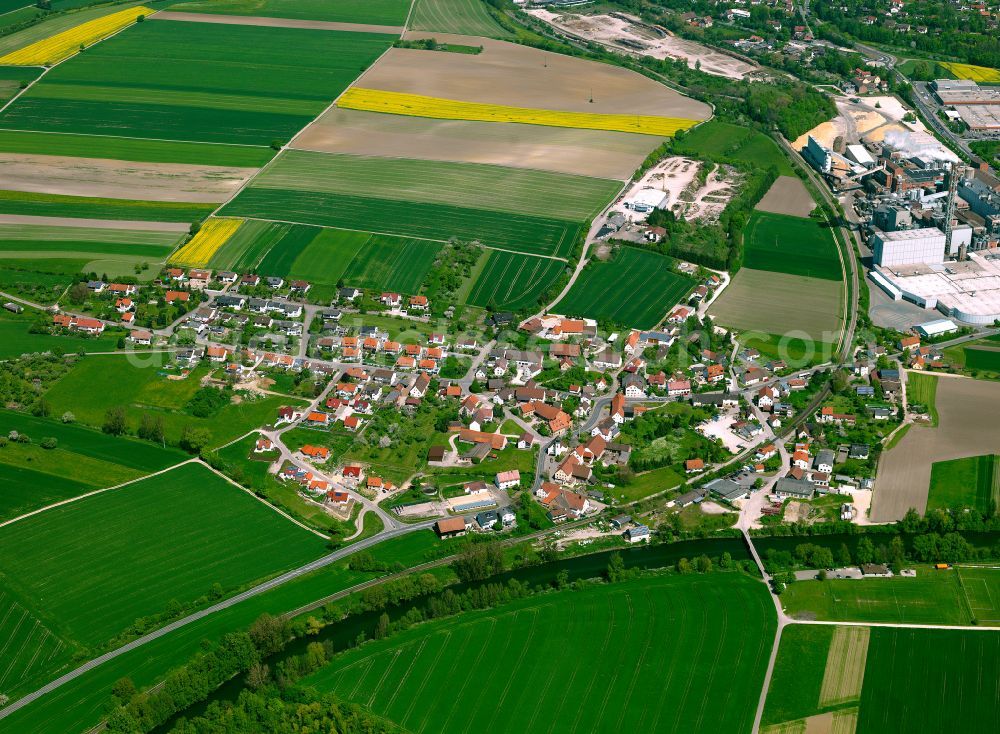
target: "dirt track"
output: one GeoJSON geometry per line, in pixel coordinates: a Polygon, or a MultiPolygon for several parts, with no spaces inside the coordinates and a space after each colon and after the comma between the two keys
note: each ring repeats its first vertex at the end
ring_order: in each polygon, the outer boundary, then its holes
{"type": "Polygon", "coordinates": [[[511,43],[480,38],[421,32],[406,32],[405,38],[435,37],[439,42],[483,46],[483,52],[477,56],[409,49],[391,48],[354,86],[466,101],[541,109],[610,114],[640,114],[703,120],[711,115],[710,108],[637,73],[615,66],[565,56],[511,43]]]}
{"type": "Polygon", "coordinates": [[[255,16],[246,16],[170,11],[161,11],[149,17],[149,19],[237,25],[247,25],[268,27],[377,33],[400,36],[404,29],[398,26],[393,26],[293,19],[255,16]]]}
{"type": "Polygon", "coordinates": [[[1000,412],[1000,384],[958,377],[940,376],[935,399],[940,424],[936,427],[913,426],[898,444],[882,456],[878,469],[870,517],[876,522],[899,521],[911,506],[923,514],[926,508],[932,463],[936,462],[995,453],[997,449],[996,417],[1000,412]]]}
{"type": "Polygon", "coordinates": [[[293,147],[313,151],[394,157],[406,157],[427,160],[481,163],[568,173],[623,180],[630,178],[657,141],[649,136],[639,134],[513,124],[432,119],[332,108],[294,139],[293,147]]]}
{"type": "Polygon", "coordinates": [[[755,208],[761,211],[803,217],[808,217],[816,205],[800,178],[789,176],[779,176],[771,187],[755,208]]]}
{"type": "Polygon", "coordinates": [[[258,169],[166,163],[150,163],[55,156],[3,153],[0,157],[0,189],[51,194],[160,201],[202,203],[220,203],[228,199],[258,169]]]}

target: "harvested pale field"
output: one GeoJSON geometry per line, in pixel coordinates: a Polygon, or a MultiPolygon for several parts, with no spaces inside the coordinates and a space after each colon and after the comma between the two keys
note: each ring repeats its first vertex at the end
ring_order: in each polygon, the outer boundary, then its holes
{"type": "Polygon", "coordinates": [[[834,343],[838,342],[842,319],[843,284],[836,281],[742,268],[708,311],[718,324],[744,331],[759,331],[767,334],[790,335],[801,339],[806,335],[817,342],[834,343]]]}
{"type": "Polygon", "coordinates": [[[156,20],[171,20],[175,21],[284,28],[376,33],[392,35],[400,35],[404,29],[399,26],[368,24],[360,24],[326,21],[254,16],[245,16],[172,11],[161,11],[149,18],[156,20]]]}
{"type": "Polygon", "coordinates": [[[0,214],[0,225],[6,224],[23,225],[41,225],[65,227],[88,227],[94,229],[122,230],[157,231],[164,232],[188,232],[190,224],[181,222],[161,222],[114,220],[104,220],[64,217],[52,217],[25,215],[0,214]]]}
{"type": "Polygon", "coordinates": [[[755,208],[759,210],[774,213],[803,217],[808,217],[814,208],[815,203],[802,181],[798,177],[786,176],[779,176],[771,187],[755,208]]]}
{"type": "Polygon", "coordinates": [[[876,478],[870,518],[876,522],[891,522],[901,519],[909,508],[913,508],[922,513],[926,510],[932,465],[937,462],[996,453],[997,445],[996,419],[1000,412],[1000,385],[993,382],[943,375],[937,378],[936,405],[939,420],[936,427],[914,425],[892,449],[882,454],[876,478]]]}
{"type": "Polygon", "coordinates": [[[312,151],[386,157],[406,157],[427,160],[478,163],[543,170],[621,180],[629,179],[658,140],[641,134],[515,124],[424,118],[337,108],[331,108],[292,142],[293,147],[312,151]]]}
{"type": "Polygon", "coordinates": [[[129,161],[10,153],[0,153],[0,189],[49,194],[153,201],[203,203],[220,203],[231,197],[258,169],[166,163],[141,163],[129,161]]]}
{"type": "MultiPolygon", "coordinates": [[[[390,91],[454,100],[539,109],[604,114],[632,114],[704,120],[712,115],[708,105],[684,96],[644,76],[619,67],[557,54],[511,43],[474,37],[433,34],[439,42],[483,46],[483,52],[477,55],[463,55],[410,49],[392,48],[357,81],[357,87],[390,91]]],[[[409,32],[404,37],[423,38],[430,34],[409,32]]]]}
{"type": "Polygon", "coordinates": [[[820,692],[819,706],[823,707],[847,702],[858,699],[861,694],[867,658],[870,629],[866,627],[837,627],[834,631],[827,660],[820,692]]]}

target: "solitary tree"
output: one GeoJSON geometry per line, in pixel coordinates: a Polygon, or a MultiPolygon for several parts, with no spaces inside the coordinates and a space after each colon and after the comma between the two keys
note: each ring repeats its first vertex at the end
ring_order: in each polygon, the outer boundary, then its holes
{"type": "Polygon", "coordinates": [[[108,409],[106,412],[102,429],[106,433],[113,435],[123,435],[127,430],[127,416],[124,406],[115,406],[108,409]]]}

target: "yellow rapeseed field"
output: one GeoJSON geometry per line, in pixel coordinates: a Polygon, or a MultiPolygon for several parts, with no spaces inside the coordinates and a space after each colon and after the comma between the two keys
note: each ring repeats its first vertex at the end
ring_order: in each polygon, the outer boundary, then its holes
{"type": "Polygon", "coordinates": [[[937,62],[949,71],[959,79],[969,79],[977,82],[990,83],[1000,83],[1000,72],[996,69],[968,64],[953,62],[937,62]]]}
{"type": "Polygon", "coordinates": [[[0,57],[0,65],[16,65],[35,66],[50,65],[66,59],[79,51],[81,45],[88,46],[110,35],[135,22],[139,16],[147,16],[156,11],[143,6],[137,6],[89,21],[0,57]]]}
{"type": "Polygon", "coordinates": [[[459,101],[413,94],[360,88],[351,88],[342,95],[337,104],[342,108],[431,118],[514,123],[638,133],[662,136],[672,136],[678,131],[693,127],[699,120],[642,115],[585,113],[558,111],[459,101]]]}
{"type": "Polygon", "coordinates": [[[196,235],[169,259],[171,263],[184,266],[199,267],[205,266],[218,249],[230,239],[245,221],[241,219],[232,219],[214,218],[206,221],[196,235]]]}

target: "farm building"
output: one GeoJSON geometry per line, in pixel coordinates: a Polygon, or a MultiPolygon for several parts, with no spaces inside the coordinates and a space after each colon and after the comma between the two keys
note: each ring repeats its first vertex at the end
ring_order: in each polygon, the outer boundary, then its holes
{"type": "Polygon", "coordinates": [[[435,530],[441,538],[446,538],[459,537],[465,534],[470,525],[463,517],[457,517],[439,520],[435,525],[435,530]]]}

